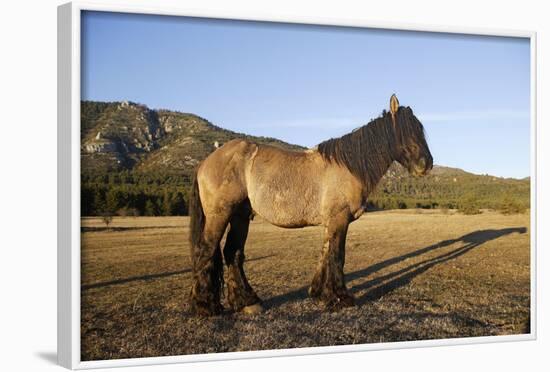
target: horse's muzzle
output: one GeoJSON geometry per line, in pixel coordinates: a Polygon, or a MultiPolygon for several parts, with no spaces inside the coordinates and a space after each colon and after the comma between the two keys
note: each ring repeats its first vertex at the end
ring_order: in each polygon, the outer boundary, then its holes
{"type": "Polygon", "coordinates": [[[414,164],[412,173],[417,176],[422,176],[428,174],[429,172],[433,167],[433,161],[431,157],[427,159],[423,157],[419,159],[418,163],[414,164]]]}

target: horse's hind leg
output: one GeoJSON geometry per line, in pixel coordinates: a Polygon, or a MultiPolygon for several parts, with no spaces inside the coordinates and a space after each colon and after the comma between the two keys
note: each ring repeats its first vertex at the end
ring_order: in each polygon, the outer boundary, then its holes
{"type": "Polygon", "coordinates": [[[201,239],[197,245],[193,250],[193,284],[191,292],[191,306],[193,311],[200,315],[211,315],[220,314],[223,310],[220,300],[223,280],[223,262],[220,247],[220,241],[227,226],[229,218],[229,212],[210,216],[206,219],[201,239]]]}
{"type": "Polygon", "coordinates": [[[260,300],[248,282],[244,271],[243,264],[245,259],[244,248],[249,228],[250,218],[252,212],[247,199],[235,212],[230,219],[230,229],[228,233],[224,249],[224,255],[225,261],[228,267],[228,279],[226,284],[228,293],[228,301],[231,307],[235,311],[242,311],[248,313],[256,313],[262,311],[260,300]]]}
{"type": "Polygon", "coordinates": [[[326,228],[322,256],[317,270],[314,276],[309,292],[310,296],[314,298],[319,298],[324,301],[328,309],[333,310],[343,307],[352,306],[355,304],[354,298],[349,294],[346,287],[343,269],[345,260],[345,243],[348,226],[348,219],[342,218],[331,222],[326,228]]]}

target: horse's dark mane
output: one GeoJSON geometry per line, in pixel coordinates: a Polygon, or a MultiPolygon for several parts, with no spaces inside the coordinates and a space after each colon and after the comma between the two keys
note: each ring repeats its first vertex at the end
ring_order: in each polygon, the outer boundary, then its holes
{"type": "Polygon", "coordinates": [[[422,125],[415,119],[410,107],[400,107],[396,115],[398,131],[397,136],[394,130],[391,116],[389,112],[384,111],[381,116],[373,120],[367,124],[339,138],[330,139],[319,144],[316,149],[327,160],[344,166],[371,190],[375,187],[395,158],[397,148],[402,139],[412,135],[417,136],[423,133],[422,125]],[[414,125],[415,121],[419,124],[414,125]]]}

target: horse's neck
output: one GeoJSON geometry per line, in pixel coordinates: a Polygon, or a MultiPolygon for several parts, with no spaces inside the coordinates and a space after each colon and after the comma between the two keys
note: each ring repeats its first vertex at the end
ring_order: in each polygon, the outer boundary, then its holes
{"type": "Polygon", "coordinates": [[[391,151],[384,143],[378,143],[377,146],[367,147],[366,155],[367,159],[367,163],[369,167],[368,176],[366,180],[364,180],[364,194],[365,192],[367,197],[376,187],[382,178],[386,173],[394,161],[391,151]]]}
{"type": "Polygon", "coordinates": [[[372,166],[368,174],[368,178],[364,184],[364,191],[365,197],[374,191],[381,179],[386,173],[390,167],[394,160],[388,155],[377,153],[375,151],[371,151],[374,153],[367,153],[367,156],[371,156],[377,158],[375,161],[369,162],[371,164],[375,164],[375,166],[372,166]]]}

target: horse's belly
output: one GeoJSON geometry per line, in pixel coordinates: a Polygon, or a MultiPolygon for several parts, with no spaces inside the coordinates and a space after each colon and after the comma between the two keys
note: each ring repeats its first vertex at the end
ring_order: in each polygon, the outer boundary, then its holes
{"type": "Polygon", "coordinates": [[[292,193],[292,195],[282,192],[275,192],[271,193],[260,193],[249,195],[250,202],[253,209],[260,216],[276,226],[288,228],[296,228],[321,224],[320,213],[317,198],[307,194],[292,193]]]}

